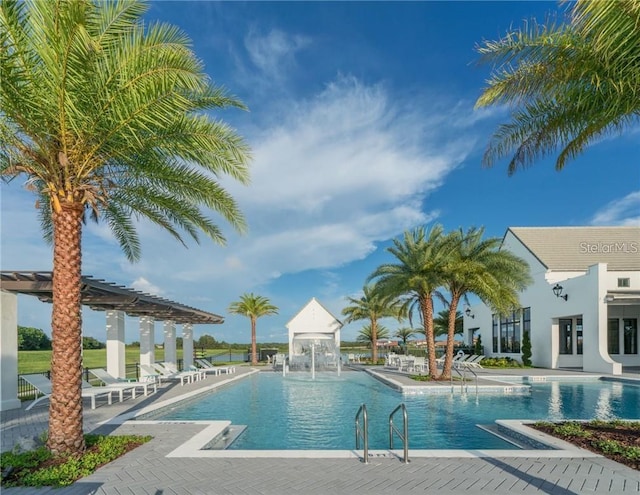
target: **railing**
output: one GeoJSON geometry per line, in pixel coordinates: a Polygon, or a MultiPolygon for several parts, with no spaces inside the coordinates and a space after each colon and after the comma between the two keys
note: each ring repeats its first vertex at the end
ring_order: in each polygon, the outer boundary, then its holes
{"type": "Polygon", "coordinates": [[[404,453],[403,462],[405,463],[409,463],[408,452],[408,418],[406,408],[403,402],[392,411],[389,417],[389,448],[393,451],[393,441],[394,433],[397,434],[402,441],[404,453]],[[403,423],[403,429],[402,434],[393,422],[393,416],[400,410],[402,411],[403,423]]]}
{"type": "Polygon", "coordinates": [[[360,450],[360,440],[362,437],[363,447],[363,462],[368,465],[368,420],[366,406],[365,404],[362,404],[359,409],[355,417],[356,448],[356,450],[360,450]],[[360,424],[360,416],[362,413],[362,427],[360,424]]]}

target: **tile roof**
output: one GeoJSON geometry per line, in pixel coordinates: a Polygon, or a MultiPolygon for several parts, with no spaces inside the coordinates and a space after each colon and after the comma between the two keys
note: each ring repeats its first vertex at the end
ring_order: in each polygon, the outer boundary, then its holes
{"type": "Polygon", "coordinates": [[[611,227],[607,226],[596,226],[592,227],[511,227],[506,231],[512,233],[547,269],[557,271],[585,271],[589,266],[599,263],[607,263],[609,271],[640,271],[640,227],[624,226],[611,227]]]}

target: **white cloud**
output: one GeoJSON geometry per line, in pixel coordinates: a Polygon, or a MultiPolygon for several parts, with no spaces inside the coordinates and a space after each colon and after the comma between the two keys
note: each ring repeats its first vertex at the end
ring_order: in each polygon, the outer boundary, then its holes
{"type": "Polygon", "coordinates": [[[147,293],[154,295],[162,295],[164,291],[159,286],[155,285],[142,276],[132,282],[131,287],[139,291],[147,293]]]}
{"type": "Polygon", "coordinates": [[[279,80],[285,77],[285,75],[295,64],[295,54],[307,46],[308,46],[311,40],[305,36],[288,34],[275,28],[265,35],[257,32],[256,29],[251,29],[245,38],[244,43],[250,59],[255,66],[265,75],[275,80],[279,80]]]}
{"type": "MultiPolygon", "coordinates": [[[[187,250],[165,232],[146,221],[139,222],[138,231],[142,246],[142,259],[130,265],[104,225],[86,227],[83,242],[83,272],[223,315],[229,303],[244,292],[255,291],[269,297],[269,282],[284,275],[319,269],[329,271],[367,257],[381,243],[416,225],[429,222],[438,216],[437,208],[425,208],[425,200],[467,156],[475,146],[474,136],[464,123],[474,112],[443,100],[412,95],[411,103],[394,96],[383,85],[367,85],[351,77],[339,77],[316,96],[261,115],[269,115],[269,123],[257,117],[253,125],[262,129],[257,135],[246,135],[253,148],[252,186],[246,187],[224,180],[223,185],[237,200],[249,223],[250,231],[246,236],[238,236],[220,219],[220,225],[230,240],[225,248],[214,245],[205,237],[199,245],[189,241],[187,250]],[[448,124],[456,122],[454,131],[448,124]]],[[[29,210],[28,224],[34,227],[28,239],[22,239],[22,207],[3,202],[3,212],[11,211],[7,225],[2,225],[3,249],[10,249],[15,259],[5,263],[3,250],[3,268],[46,269],[51,257],[42,255],[46,247],[32,239],[40,235],[35,214],[29,210]],[[19,242],[10,241],[6,235],[15,231],[19,242]],[[28,257],[30,243],[38,247],[28,257]]],[[[265,335],[277,336],[290,316],[313,295],[320,295],[331,310],[339,311],[345,292],[355,288],[341,286],[329,277],[329,284],[275,303],[282,308],[281,315],[265,326],[265,335]]],[[[245,340],[243,322],[229,316],[223,328],[206,326],[197,332],[218,335],[223,329],[227,341],[245,340]]]]}
{"type": "Polygon", "coordinates": [[[640,226],[640,191],[635,191],[627,195],[621,199],[612,201],[599,210],[592,218],[590,223],[593,225],[611,225],[634,226],[640,226]]]}

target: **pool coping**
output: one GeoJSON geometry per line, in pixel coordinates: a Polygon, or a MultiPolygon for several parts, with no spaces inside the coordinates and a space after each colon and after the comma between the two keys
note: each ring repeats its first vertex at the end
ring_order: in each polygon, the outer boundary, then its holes
{"type": "MultiPolygon", "coordinates": [[[[127,423],[162,428],[170,425],[174,428],[183,425],[202,425],[202,429],[169,452],[165,457],[194,458],[353,458],[362,459],[364,455],[362,450],[214,450],[204,448],[225,431],[232,422],[227,420],[174,420],[135,419],[172,405],[192,398],[263,371],[255,369],[241,375],[236,375],[208,386],[173,397],[128,413],[124,413],[104,421],[101,425],[122,425],[127,423]]],[[[409,457],[418,458],[476,458],[497,457],[514,458],[537,457],[560,458],[593,458],[602,456],[551,436],[528,426],[537,421],[528,419],[514,420],[498,420],[494,423],[517,437],[521,437],[533,444],[542,444],[548,448],[540,449],[409,449],[409,457]]],[[[411,389],[417,386],[409,386],[373,370],[365,370],[371,375],[398,390],[411,389]]],[[[369,450],[369,458],[395,458],[402,459],[403,451],[394,449],[369,450]]],[[[586,378],[583,376],[570,375],[548,377],[554,379],[565,379],[586,378]]],[[[508,389],[514,382],[504,382],[498,388],[508,389]]],[[[594,375],[587,378],[596,380],[604,377],[594,375]]],[[[439,386],[450,393],[451,386],[439,386]]],[[[637,380],[623,380],[637,383],[637,380]]],[[[424,386],[421,388],[432,388],[432,386],[424,386]]],[[[522,377],[523,382],[528,377],[522,377]]]]}

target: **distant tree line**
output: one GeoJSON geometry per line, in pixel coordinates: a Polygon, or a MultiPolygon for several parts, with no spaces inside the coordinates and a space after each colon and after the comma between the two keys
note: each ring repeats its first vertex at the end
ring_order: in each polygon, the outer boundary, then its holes
{"type": "MultiPolygon", "coordinates": [[[[18,350],[28,351],[35,350],[51,350],[51,340],[48,336],[42,329],[31,327],[18,326],[18,350]]],[[[93,337],[83,337],[83,349],[102,349],[106,347],[105,343],[99,341],[93,337]]]]}

